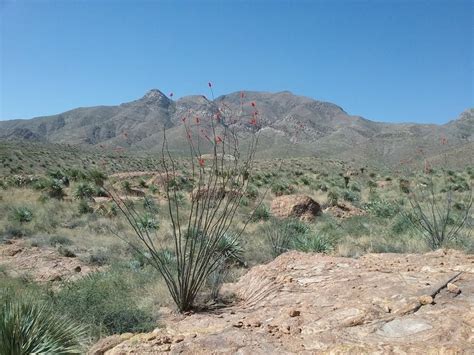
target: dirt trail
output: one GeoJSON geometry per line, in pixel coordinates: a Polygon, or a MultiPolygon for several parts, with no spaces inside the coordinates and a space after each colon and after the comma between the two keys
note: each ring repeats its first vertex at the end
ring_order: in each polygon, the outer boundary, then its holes
{"type": "Polygon", "coordinates": [[[104,339],[91,349],[92,354],[156,354],[164,352],[198,354],[251,354],[320,353],[341,354],[368,353],[417,354],[438,353],[449,354],[474,353],[474,256],[455,251],[440,251],[421,255],[385,254],[372,254],[356,259],[352,259],[294,252],[286,253],[268,264],[254,267],[235,284],[226,285],[225,292],[235,292],[241,300],[236,305],[216,312],[183,316],[170,313],[163,317],[164,327],[147,334],[127,334],[104,339]],[[455,276],[450,285],[445,282],[455,276]]]}

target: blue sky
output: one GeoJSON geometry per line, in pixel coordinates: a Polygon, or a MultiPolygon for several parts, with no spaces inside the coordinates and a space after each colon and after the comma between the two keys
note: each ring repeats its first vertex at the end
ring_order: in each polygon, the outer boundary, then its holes
{"type": "Polygon", "coordinates": [[[474,1],[419,1],[415,0],[345,1],[262,0],[244,1],[150,1],[90,0],[86,1],[0,0],[1,51],[0,92],[0,119],[27,118],[58,113],[78,106],[111,105],[136,99],[153,87],[166,93],[174,92],[175,98],[191,94],[207,94],[207,81],[213,81],[216,95],[240,90],[291,91],[298,94],[336,103],[349,113],[380,121],[405,121],[443,123],[455,118],[466,108],[474,106],[473,70],[474,50],[473,18],[474,1]]]}

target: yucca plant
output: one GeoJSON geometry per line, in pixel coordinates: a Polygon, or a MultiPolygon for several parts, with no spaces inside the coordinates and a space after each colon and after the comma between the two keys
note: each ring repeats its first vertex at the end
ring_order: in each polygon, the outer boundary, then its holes
{"type": "Polygon", "coordinates": [[[12,355],[35,354],[79,354],[83,352],[83,345],[86,333],[83,327],[76,325],[66,318],[58,315],[47,309],[46,304],[40,304],[17,299],[13,300],[9,296],[3,303],[0,315],[0,353],[12,355]]]}

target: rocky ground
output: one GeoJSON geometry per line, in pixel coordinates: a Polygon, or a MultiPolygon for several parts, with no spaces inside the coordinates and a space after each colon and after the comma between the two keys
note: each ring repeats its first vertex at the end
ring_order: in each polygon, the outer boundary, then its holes
{"type": "Polygon", "coordinates": [[[374,353],[403,354],[474,354],[474,255],[468,255],[455,251],[440,251],[422,255],[370,254],[357,259],[353,259],[295,252],[286,253],[268,264],[254,267],[236,283],[225,286],[224,292],[236,294],[238,300],[234,305],[211,312],[185,315],[178,315],[170,311],[163,311],[162,327],[148,334],[122,334],[103,339],[90,350],[90,354],[158,354],[163,352],[198,354],[236,353],[241,354],[329,353],[334,354],[374,353]]]}
{"type": "Polygon", "coordinates": [[[8,243],[0,244],[0,266],[4,267],[7,273],[15,277],[19,277],[26,276],[37,282],[52,282],[70,280],[74,280],[83,276],[90,272],[98,270],[98,268],[88,265],[73,255],[65,253],[61,254],[60,249],[51,247],[35,247],[29,246],[20,240],[10,240],[8,243]]]}

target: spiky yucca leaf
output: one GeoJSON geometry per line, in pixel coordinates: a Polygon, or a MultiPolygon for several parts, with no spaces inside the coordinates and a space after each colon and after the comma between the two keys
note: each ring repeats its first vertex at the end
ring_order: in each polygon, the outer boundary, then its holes
{"type": "Polygon", "coordinates": [[[59,316],[48,310],[44,304],[40,304],[7,298],[2,306],[0,317],[0,354],[20,355],[36,353],[37,354],[78,354],[82,352],[82,344],[85,338],[86,333],[84,328],[74,324],[64,317],[59,316]]]}

